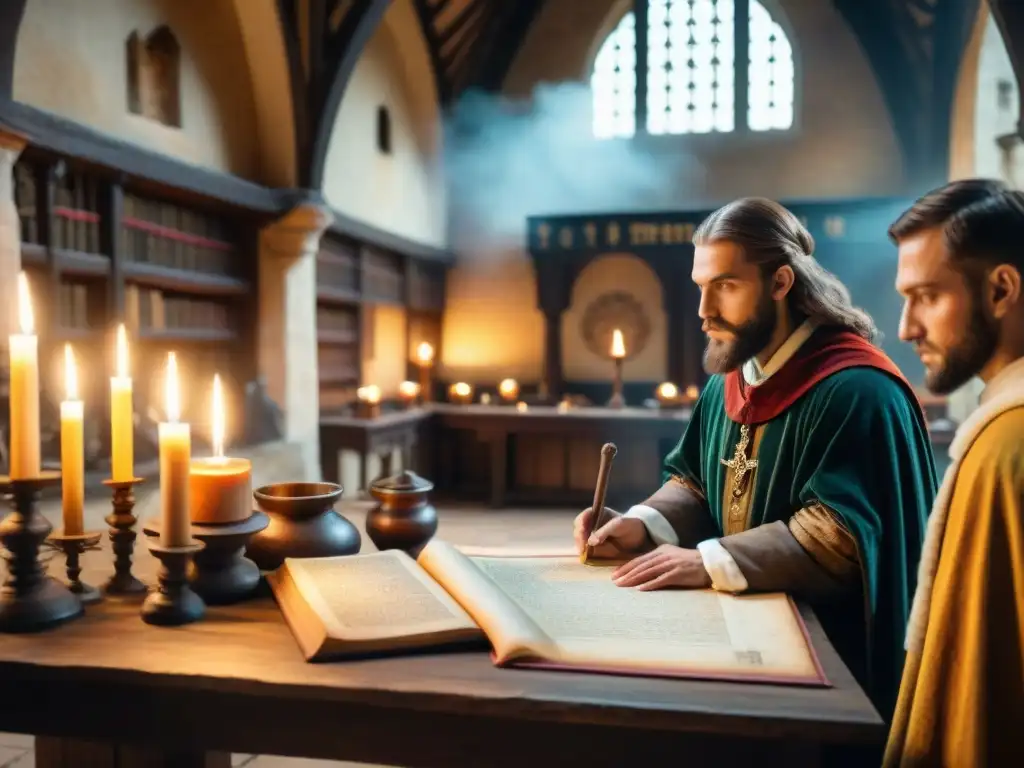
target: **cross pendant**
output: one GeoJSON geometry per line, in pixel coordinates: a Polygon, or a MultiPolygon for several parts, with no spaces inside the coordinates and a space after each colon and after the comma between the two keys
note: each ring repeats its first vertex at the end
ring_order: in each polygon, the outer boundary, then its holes
{"type": "Polygon", "coordinates": [[[749,425],[741,425],[740,439],[735,448],[733,459],[720,459],[721,463],[733,470],[733,492],[734,496],[742,495],[744,482],[749,472],[756,468],[758,463],[756,459],[749,459],[746,454],[746,450],[749,443],[749,425]]]}

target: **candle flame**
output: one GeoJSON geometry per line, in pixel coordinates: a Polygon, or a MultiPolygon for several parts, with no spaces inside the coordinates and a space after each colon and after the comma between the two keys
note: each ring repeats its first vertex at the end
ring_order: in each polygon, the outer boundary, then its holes
{"type": "Polygon", "coordinates": [[[170,352],[168,355],[165,384],[165,408],[167,420],[173,423],[179,421],[181,414],[180,394],[178,382],[178,370],[175,352],[170,352]]]}
{"type": "Polygon", "coordinates": [[[513,398],[519,393],[519,386],[517,380],[510,378],[506,378],[500,382],[498,387],[499,393],[506,398],[513,398]]]}
{"type": "Polygon", "coordinates": [[[129,375],[128,351],[126,329],[124,324],[120,324],[117,329],[116,336],[116,364],[117,376],[121,378],[127,378],[129,375]]]}
{"type": "Polygon", "coordinates": [[[410,399],[415,398],[419,393],[420,387],[417,383],[410,381],[402,381],[399,386],[399,394],[403,397],[410,399]]]}
{"type": "Polygon", "coordinates": [[[78,379],[73,350],[70,344],[65,344],[65,378],[66,400],[71,401],[78,399],[78,379]]]}
{"type": "Polygon", "coordinates": [[[434,352],[433,346],[426,342],[419,343],[417,350],[417,356],[419,361],[424,364],[429,363],[433,360],[434,352]]]}
{"type": "Polygon", "coordinates": [[[614,358],[624,358],[626,354],[623,335],[620,329],[617,328],[613,330],[611,349],[611,356],[614,358]]]}
{"type": "Polygon", "coordinates": [[[30,287],[27,274],[23,271],[19,273],[18,284],[18,299],[19,321],[21,333],[26,335],[30,335],[34,333],[34,318],[30,287]]]}
{"type": "Polygon", "coordinates": [[[694,385],[689,385],[685,391],[686,397],[695,400],[699,397],[699,392],[698,388],[694,385]]]}
{"type": "Polygon", "coordinates": [[[678,388],[673,382],[663,382],[658,389],[658,395],[663,398],[670,400],[675,399],[678,395],[678,388]]]}
{"type": "Polygon", "coordinates": [[[221,380],[219,374],[215,374],[213,381],[212,410],[212,444],[214,456],[218,458],[224,458],[225,416],[225,412],[221,380]]]}
{"type": "Polygon", "coordinates": [[[452,388],[452,392],[457,396],[462,397],[467,397],[472,393],[472,389],[468,383],[462,382],[455,383],[452,388]]]}

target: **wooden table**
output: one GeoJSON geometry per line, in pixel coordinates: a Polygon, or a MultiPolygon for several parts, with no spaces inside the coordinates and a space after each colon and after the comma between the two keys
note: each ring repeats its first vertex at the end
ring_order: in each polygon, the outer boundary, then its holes
{"type": "Polygon", "coordinates": [[[809,629],[833,688],[823,689],[496,669],[484,652],[468,651],[320,664],[306,664],[271,598],[262,596],[240,606],[210,609],[204,621],[184,628],[153,628],[140,621],[137,604],[109,602],[90,607],[85,618],[41,635],[0,637],[0,730],[38,735],[37,768],[122,768],[142,765],[187,768],[225,765],[231,752],[342,759],[424,768],[610,766],[653,764],[835,766],[834,755],[842,755],[843,765],[872,765],[864,750],[877,749],[885,735],[881,721],[809,613],[809,629]]]}

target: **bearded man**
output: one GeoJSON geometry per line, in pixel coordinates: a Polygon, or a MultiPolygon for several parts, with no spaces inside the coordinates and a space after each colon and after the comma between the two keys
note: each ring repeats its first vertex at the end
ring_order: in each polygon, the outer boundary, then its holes
{"type": "Polygon", "coordinates": [[[883,765],[971,768],[1024,765],[1024,251],[1024,195],[994,181],[964,179],[927,194],[896,221],[889,232],[899,249],[896,288],[905,298],[899,337],[914,344],[927,370],[926,385],[935,393],[948,394],[977,376],[984,384],[979,407],[959,426],[950,449],[950,462],[929,520],[907,640],[907,661],[883,765]]]}
{"type": "Polygon", "coordinates": [[[617,585],[644,590],[664,588],[712,588],[733,593],[784,591],[812,604],[832,643],[886,718],[891,714],[903,664],[903,642],[926,519],[937,485],[928,431],[919,402],[897,367],[870,341],[876,331],[868,315],[852,306],[847,289],[813,259],[813,238],[790,211],[772,201],[756,198],[738,200],[713,213],[696,231],[692,278],[702,291],[699,313],[709,340],[703,364],[711,375],[680,441],[664,461],[664,484],[650,498],[621,515],[606,509],[611,520],[592,532],[593,510],[584,510],[574,524],[577,548],[593,545],[595,555],[636,555],[612,574],[617,585]]]}

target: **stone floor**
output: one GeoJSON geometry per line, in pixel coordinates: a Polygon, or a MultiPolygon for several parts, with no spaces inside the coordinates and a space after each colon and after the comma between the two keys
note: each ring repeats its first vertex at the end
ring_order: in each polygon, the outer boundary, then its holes
{"type": "MultiPolygon", "coordinates": [[[[439,508],[439,527],[437,535],[453,543],[483,547],[512,547],[536,550],[567,549],[572,547],[571,529],[574,510],[501,509],[495,510],[469,506],[452,506],[439,508]]],[[[239,768],[333,768],[366,766],[360,763],[304,759],[271,755],[249,755],[233,754],[233,765],[239,768]]],[[[0,768],[33,768],[35,761],[33,753],[34,737],[18,734],[0,733],[0,768]]],[[[109,513],[109,504],[104,501],[89,501],[86,508],[85,523],[87,530],[105,530],[104,516],[109,513]]],[[[83,564],[83,579],[96,584],[100,579],[89,574],[98,562],[103,569],[109,561],[109,543],[104,536],[104,553],[88,553],[83,564]]],[[[137,514],[142,521],[156,516],[158,500],[154,487],[138,495],[137,514]]],[[[369,507],[368,502],[344,502],[338,509],[363,532],[365,515],[369,507]]],[[[156,571],[156,563],[144,547],[136,547],[136,571],[142,579],[156,571]]],[[[44,502],[43,512],[55,527],[61,526],[59,502],[44,502]]],[[[363,550],[373,550],[373,544],[364,536],[363,550]]]]}

